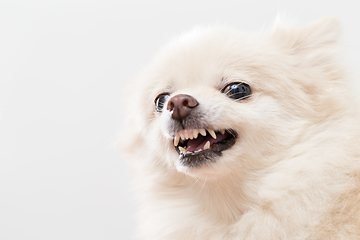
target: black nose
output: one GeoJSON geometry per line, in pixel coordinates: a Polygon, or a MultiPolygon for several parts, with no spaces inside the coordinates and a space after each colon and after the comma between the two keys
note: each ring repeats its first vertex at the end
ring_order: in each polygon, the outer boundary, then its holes
{"type": "Polygon", "coordinates": [[[167,105],[167,110],[168,110],[173,113],[172,114],[172,118],[177,120],[181,120],[185,118],[189,115],[193,108],[194,108],[199,105],[199,104],[196,99],[189,95],[184,94],[180,94],[175,96],[170,99],[167,105]]]}

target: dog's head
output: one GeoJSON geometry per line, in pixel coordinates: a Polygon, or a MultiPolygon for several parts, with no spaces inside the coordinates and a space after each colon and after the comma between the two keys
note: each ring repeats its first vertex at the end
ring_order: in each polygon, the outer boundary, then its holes
{"type": "Polygon", "coordinates": [[[135,154],[151,167],[160,166],[196,177],[220,176],[226,173],[238,173],[258,169],[263,169],[289,154],[289,149],[304,136],[306,126],[311,122],[320,121],[336,110],[339,100],[335,98],[343,94],[341,81],[342,73],[333,61],[333,52],[339,30],[338,23],[330,18],[301,29],[294,29],[280,26],[269,32],[262,34],[242,34],[230,29],[217,27],[209,29],[196,30],[171,43],[159,54],[148,68],[129,88],[130,121],[127,127],[129,131],[123,137],[126,150],[135,154]]]}

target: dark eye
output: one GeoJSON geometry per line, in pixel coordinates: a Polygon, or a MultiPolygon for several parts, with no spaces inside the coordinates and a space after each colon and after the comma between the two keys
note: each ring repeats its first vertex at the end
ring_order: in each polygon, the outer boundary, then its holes
{"type": "Polygon", "coordinates": [[[162,112],[162,110],[164,106],[164,104],[166,100],[169,96],[169,94],[165,93],[158,95],[155,100],[155,108],[156,112],[162,112]]]}
{"type": "Polygon", "coordinates": [[[251,90],[249,85],[245,83],[232,83],[228,85],[221,91],[225,94],[230,98],[237,100],[243,99],[249,97],[251,94],[251,90]]]}

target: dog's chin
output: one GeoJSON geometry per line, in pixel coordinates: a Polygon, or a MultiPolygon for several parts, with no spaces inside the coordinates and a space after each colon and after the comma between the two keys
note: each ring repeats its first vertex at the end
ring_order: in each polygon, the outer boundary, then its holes
{"type": "Polygon", "coordinates": [[[196,158],[191,158],[187,157],[182,159],[181,155],[176,163],[176,170],[189,176],[194,178],[207,179],[207,180],[216,179],[220,176],[227,173],[229,169],[226,168],[226,159],[222,154],[208,152],[201,155],[197,155],[196,158]],[[189,166],[189,162],[193,162],[193,161],[197,161],[196,167],[191,165],[195,163],[192,163],[189,166]],[[201,164],[198,163],[201,161],[201,164]]]}
{"type": "Polygon", "coordinates": [[[204,150],[202,151],[197,153],[193,153],[185,154],[180,153],[179,159],[180,165],[181,163],[184,167],[193,168],[200,168],[205,165],[208,165],[220,159],[222,155],[222,151],[204,150]]]}

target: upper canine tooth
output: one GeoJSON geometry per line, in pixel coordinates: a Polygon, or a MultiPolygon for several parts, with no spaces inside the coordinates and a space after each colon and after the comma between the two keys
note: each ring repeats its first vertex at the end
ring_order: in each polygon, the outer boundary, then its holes
{"type": "Polygon", "coordinates": [[[214,130],[210,129],[207,129],[207,130],[211,136],[215,139],[217,138],[217,137],[214,130]]]}
{"type": "Polygon", "coordinates": [[[174,146],[177,146],[180,140],[180,136],[178,132],[175,136],[174,141],[174,146]]]}
{"type": "Polygon", "coordinates": [[[202,136],[206,136],[206,130],[204,129],[199,129],[199,131],[202,136]]]}

